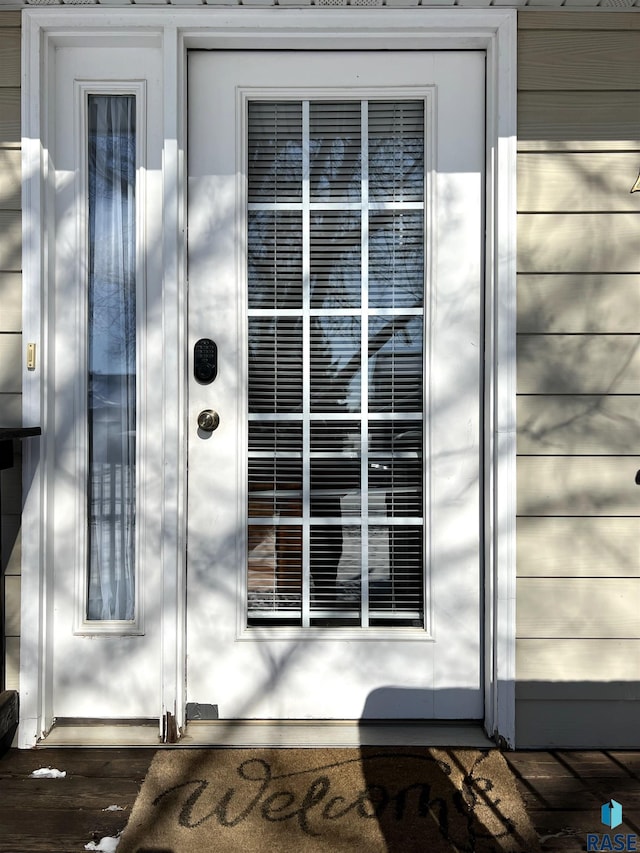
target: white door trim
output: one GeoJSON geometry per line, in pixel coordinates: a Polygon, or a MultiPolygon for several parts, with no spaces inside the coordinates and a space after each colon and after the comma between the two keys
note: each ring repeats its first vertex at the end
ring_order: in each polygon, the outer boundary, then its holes
{"type": "Polygon", "coordinates": [[[484,507],[485,511],[485,731],[513,747],[515,732],[515,292],[516,11],[467,9],[269,8],[112,9],[67,7],[25,10],[23,18],[23,69],[22,80],[24,341],[38,343],[40,369],[23,373],[24,424],[42,424],[43,438],[25,447],[24,476],[20,747],[31,747],[52,722],[50,673],[51,537],[47,498],[51,483],[52,440],[48,435],[52,390],[47,332],[49,270],[55,242],[50,223],[52,117],[47,112],[55,79],[55,51],[58,46],[116,45],[136,50],[145,45],[162,46],[164,120],[162,150],[163,211],[154,225],[153,244],[162,246],[163,296],[161,308],[165,348],[160,375],[163,385],[158,424],[162,446],[162,541],[159,554],[162,576],[162,624],[161,705],[158,716],[173,713],[179,726],[184,706],[185,636],[185,402],[187,371],[185,347],[185,223],[186,53],[188,49],[314,48],[481,49],[487,53],[487,127],[485,457],[484,507]]]}

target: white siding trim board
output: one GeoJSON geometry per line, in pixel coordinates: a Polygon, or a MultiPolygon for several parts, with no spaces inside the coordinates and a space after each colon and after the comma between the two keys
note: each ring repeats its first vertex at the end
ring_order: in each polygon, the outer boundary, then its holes
{"type": "Polygon", "coordinates": [[[102,6],[121,9],[128,6],[155,8],[166,6],[181,8],[233,7],[260,8],[275,6],[290,8],[318,7],[323,8],[350,7],[369,9],[373,7],[441,9],[446,8],[508,8],[547,11],[554,8],[560,8],[580,12],[586,9],[601,9],[608,12],[614,11],[622,13],[629,9],[640,6],[640,0],[0,0],[0,10],[19,10],[25,8],[63,6],[76,8],[102,6]]]}
{"type": "Polygon", "coordinates": [[[95,5],[122,8],[131,5],[156,8],[167,5],[181,8],[192,7],[229,7],[240,6],[254,8],[259,7],[278,6],[290,8],[323,7],[333,8],[349,6],[363,8],[379,7],[406,8],[420,7],[438,9],[455,7],[460,8],[509,8],[545,11],[562,8],[571,11],[579,12],[590,10],[622,13],[640,5],[639,0],[0,0],[0,9],[4,8],[12,10],[46,6],[54,6],[91,7],[95,5]]]}

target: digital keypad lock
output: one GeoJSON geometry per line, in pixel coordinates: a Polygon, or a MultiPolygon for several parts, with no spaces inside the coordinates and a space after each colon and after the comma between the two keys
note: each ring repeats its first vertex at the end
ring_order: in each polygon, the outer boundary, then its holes
{"type": "Polygon", "coordinates": [[[201,338],[194,344],[194,376],[197,381],[202,384],[208,384],[214,381],[217,375],[218,364],[217,361],[217,346],[214,341],[208,338],[201,338]]]}

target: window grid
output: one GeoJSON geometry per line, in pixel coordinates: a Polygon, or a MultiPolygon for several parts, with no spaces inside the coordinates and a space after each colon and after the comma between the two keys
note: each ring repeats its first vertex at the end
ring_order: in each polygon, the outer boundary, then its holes
{"type": "Polygon", "coordinates": [[[311,408],[310,395],[310,360],[307,356],[311,347],[310,306],[311,300],[310,289],[311,285],[310,254],[311,248],[310,231],[310,101],[302,101],[302,152],[303,158],[302,177],[303,237],[303,374],[304,380],[303,399],[303,530],[302,573],[302,627],[309,627],[311,623],[311,609],[310,530],[311,507],[310,496],[310,412],[311,408]]]}
{"type": "MultiPolygon", "coordinates": [[[[369,185],[368,102],[363,101],[361,105],[361,206],[361,304],[363,311],[367,311],[369,306],[368,283],[369,259],[369,185]]],[[[360,406],[361,422],[361,513],[363,518],[369,518],[369,481],[368,472],[369,458],[368,435],[368,346],[361,345],[361,402],[360,406]]],[[[361,523],[361,627],[369,627],[369,523],[361,523]]],[[[368,324],[365,313],[361,322],[361,332],[363,345],[366,331],[368,335],[368,324]]]]}
{"type": "MultiPolygon", "coordinates": [[[[249,450],[249,459],[300,459],[302,463],[302,493],[289,490],[289,495],[300,499],[301,515],[248,516],[249,527],[259,528],[301,528],[302,568],[299,607],[280,606],[276,596],[272,608],[265,609],[249,606],[249,619],[269,620],[276,624],[290,624],[290,619],[297,619],[303,629],[318,623],[318,619],[357,619],[360,627],[368,628],[371,614],[392,621],[420,620],[424,625],[424,612],[403,611],[395,613],[387,610],[369,612],[369,536],[371,528],[383,527],[389,530],[389,551],[393,532],[399,528],[423,528],[423,515],[376,515],[369,510],[369,472],[372,456],[369,445],[369,422],[423,421],[423,411],[369,412],[369,327],[371,317],[424,317],[424,298],[421,307],[402,306],[373,307],[369,305],[369,277],[370,217],[372,213],[417,211],[425,213],[424,199],[390,200],[371,199],[369,192],[369,101],[360,102],[361,123],[360,158],[361,169],[360,200],[311,200],[310,177],[311,146],[310,131],[310,100],[301,102],[302,195],[300,201],[248,201],[248,212],[300,212],[302,217],[302,308],[248,307],[248,318],[302,318],[302,412],[249,412],[249,423],[294,422],[303,424],[301,451],[249,450]],[[360,212],[360,306],[322,309],[311,305],[311,217],[313,213],[350,210],[360,212]],[[311,413],[311,324],[312,318],[347,317],[360,319],[361,348],[360,355],[360,411],[311,413]],[[339,422],[348,420],[360,422],[360,483],[361,503],[358,517],[311,514],[311,459],[353,458],[352,454],[311,450],[311,430],[313,422],[339,422]],[[311,548],[312,528],[338,524],[343,528],[357,528],[360,532],[360,601],[357,608],[325,611],[312,607],[311,548]]],[[[280,490],[281,498],[287,491],[280,490]]]]}

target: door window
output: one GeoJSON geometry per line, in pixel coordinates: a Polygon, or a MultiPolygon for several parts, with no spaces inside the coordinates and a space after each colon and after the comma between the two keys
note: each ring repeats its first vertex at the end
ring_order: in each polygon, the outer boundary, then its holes
{"type": "Polygon", "coordinates": [[[247,608],[249,625],[400,626],[425,627],[424,433],[425,389],[425,100],[388,100],[250,101],[248,105],[248,407],[248,531],[247,608]]]}

